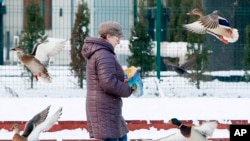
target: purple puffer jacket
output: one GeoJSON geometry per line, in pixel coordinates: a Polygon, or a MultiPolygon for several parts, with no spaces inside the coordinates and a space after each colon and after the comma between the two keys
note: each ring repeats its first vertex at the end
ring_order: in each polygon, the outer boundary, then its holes
{"type": "Polygon", "coordinates": [[[87,118],[90,136],[98,139],[119,138],[125,135],[128,131],[126,123],[122,115],[122,101],[121,97],[129,97],[131,94],[131,89],[128,84],[124,83],[124,73],[122,68],[118,62],[115,55],[113,46],[103,39],[97,38],[86,38],[82,51],[82,55],[87,59],[86,73],[87,81],[87,87],[86,110],[87,118]]]}

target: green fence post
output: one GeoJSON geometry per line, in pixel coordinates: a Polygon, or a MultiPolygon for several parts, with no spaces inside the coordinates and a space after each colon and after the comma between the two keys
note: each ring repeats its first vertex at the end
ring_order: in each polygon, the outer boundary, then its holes
{"type": "Polygon", "coordinates": [[[157,46],[156,59],[156,63],[157,67],[156,65],[157,73],[157,78],[160,79],[161,64],[160,51],[161,34],[161,9],[162,5],[161,0],[157,0],[156,19],[156,40],[157,46]]]}
{"type": "Polygon", "coordinates": [[[46,1],[42,0],[41,4],[42,8],[41,6],[41,12],[43,18],[45,15],[45,2],[46,1]]]}
{"type": "Polygon", "coordinates": [[[137,20],[137,0],[134,0],[134,28],[136,26],[137,20]]]}
{"type": "Polygon", "coordinates": [[[2,4],[3,0],[0,0],[0,65],[4,65],[4,56],[3,58],[4,54],[3,52],[4,52],[3,34],[3,16],[6,12],[6,7],[3,5],[2,4]]]}

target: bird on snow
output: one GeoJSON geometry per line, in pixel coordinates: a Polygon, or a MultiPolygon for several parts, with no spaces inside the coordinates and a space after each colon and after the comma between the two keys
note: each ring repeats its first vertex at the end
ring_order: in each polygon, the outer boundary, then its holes
{"type": "Polygon", "coordinates": [[[17,52],[17,55],[21,62],[34,74],[35,80],[39,81],[38,80],[38,76],[39,77],[46,82],[52,82],[52,79],[48,72],[47,68],[51,57],[55,56],[60,53],[64,46],[67,40],[62,40],[64,41],[48,42],[44,42],[36,45],[33,49],[31,54],[26,54],[24,50],[21,46],[17,46],[17,47],[10,49],[17,52]]]}
{"type": "Polygon", "coordinates": [[[200,18],[196,21],[192,23],[188,24],[184,24],[183,27],[188,30],[195,33],[200,34],[205,34],[207,33],[212,35],[221,41],[226,44],[231,43],[233,43],[237,41],[239,37],[239,34],[237,29],[230,27],[228,20],[221,16],[220,12],[217,10],[213,11],[211,14],[205,15],[204,14],[200,9],[196,8],[186,14],[189,15],[198,15],[199,17],[200,18]]]}
{"type": "Polygon", "coordinates": [[[20,129],[17,123],[12,126],[12,130],[15,132],[12,139],[14,141],[38,141],[40,133],[48,130],[56,123],[62,114],[62,107],[59,108],[54,114],[47,118],[47,116],[49,112],[50,106],[48,106],[48,107],[39,113],[35,115],[32,119],[26,122],[24,130],[22,134],[20,136],[20,129]]]}
{"type": "Polygon", "coordinates": [[[179,132],[169,135],[169,136],[158,139],[157,141],[208,141],[208,136],[212,136],[213,132],[217,126],[217,122],[215,121],[205,122],[202,124],[198,126],[189,126],[185,125],[180,121],[176,118],[171,118],[173,119],[169,120],[169,124],[173,124],[179,127],[179,132]]]}

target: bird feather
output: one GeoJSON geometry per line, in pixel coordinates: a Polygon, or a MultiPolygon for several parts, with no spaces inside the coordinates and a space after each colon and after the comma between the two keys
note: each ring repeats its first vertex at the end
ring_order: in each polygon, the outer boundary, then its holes
{"type": "Polygon", "coordinates": [[[50,106],[48,106],[48,107],[39,113],[35,115],[32,119],[27,122],[26,122],[23,134],[21,135],[25,137],[26,137],[30,136],[29,135],[36,126],[43,122],[46,118],[49,112],[50,106]]]}
{"type": "Polygon", "coordinates": [[[188,24],[184,24],[183,27],[188,30],[195,33],[200,34],[205,34],[206,32],[206,28],[202,25],[200,21],[198,21],[188,24]]]}
{"type": "Polygon", "coordinates": [[[217,122],[215,121],[211,121],[209,122],[205,122],[201,125],[200,126],[196,126],[193,128],[201,134],[205,136],[210,136],[211,137],[214,131],[217,126],[217,122]]]}
{"type": "Polygon", "coordinates": [[[37,141],[39,137],[39,135],[41,132],[49,130],[58,120],[62,114],[62,107],[60,107],[54,114],[49,117],[43,122],[36,127],[31,133],[28,137],[28,140],[31,141],[37,141]]]}
{"type": "Polygon", "coordinates": [[[52,41],[44,42],[38,45],[33,49],[36,52],[34,53],[36,58],[46,67],[48,67],[49,62],[51,57],[53,57],[60,53],[64,47],[67,40],[62,40],[58,41],[52,41]]]}

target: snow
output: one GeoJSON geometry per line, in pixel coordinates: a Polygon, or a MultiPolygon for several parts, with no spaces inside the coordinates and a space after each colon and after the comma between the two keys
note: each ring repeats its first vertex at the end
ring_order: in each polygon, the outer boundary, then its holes
{"type": "MultiPolygon", "coordinates": [[[[179,64],[184,64],[187,60],[187,55],[185,54],[189,54],[187,47],[188,43],[186,42],[161,42],[161,46],[160,51],[161,49],[160,53],[161,57],[178,58],[179,58],[179,64]]],[[[121,65],[122,64],[126,64],[126,60],[131,53],[129,49],[129,40],[121,40],[119,45],[116,46],[115,49],[117,56],[120,60],[121,65]]],[[[152,52],[156,57],[157,51],[157,47],[156,49],[157,43],[155,42],[153,42],[153,47],[152,52]]],[[[197,44],[195,44],[194,48],[198,48],[197,44]]],[[[208,51],[211,53],[211,50],[208,51]]]]}
{"type": "MultiPolygon", "coordinates": [[[[155,73],[150,77],[143,79],[144,85],[144,95],[140,97],[131,96],[123,99],[123,114],[126,120],[145,120],[149,122],[151,120],[164,120],[165,122],[174,117],[183,120],[193,120],[195,124],[198,124],[198,120],[216,120],[222,123],[231,124],[231,120],[250,120],[250,111],[245,109],[249,108],[250,99],[249,90],[250,84],[246,82],[224,82],[217,79],[200,83],[201,88],[197,89],[195,85],[186,78],[182,77],[171,71],[166,72],[161,72],[162,77],[160,82],[154,77],[155,73]]],[[[0,121],[27,121],[38,112],[51,105],[51,113],[54,113],[59,107],[63,106],[63,113],[59,121],[86,121],[85,108],[85,104],[86,88],[79,89],[76,84],[76,80],[67,66],[50,66],[49,71],[52,75],[53,79],[53,83],[45,83],[41,81],[35,82],[33,90],[30,87],[30,82],[25,72],[20,64],[13,66],[0,66],[0,121]]],[[[40,139],[54,139],[58,140],[67,139],[89,139],[88,132],[84,129],[76,129],[72,130],[65,130],[53,132],[45,132],[40,134],[40,139]]],[[[164,137],[178,131],[178,129],[158,130],[154,128],[150,128],[150,130],[145,129],[130,131],[128,134],[129,139],[156,139],[164,137]]],[[[245,71],[218,71],[214,72],[207,72],[206,75],[222,76],[243,75],[245,71]]],[[[212,138],[229,138],[229,131],[226,129],[216,129],[213,134],[212,138]]],[[[4,129],[0,129],[0,139],[12,139],[13,133],[4,129]]]]}
{"type": "MultiPolygon", "coordinates": [[[[223,98],[139,98],[132,97],[124,99],[123,113],[126,120],[160,120],[168,121],[171,117],[176,117],[183,120],[189,120],[191,119],[197,124],[196,120],[217,120],[221,123],[229,123],[233,119],[248,119],[250,114],[249,110],[246,111],[246,105],[249,105],[250,99],[248,98],[229,98],[231,99],[223,98]]],[[[52,98],[46,97],[38,98],[23,97],[25,98],[0,98],[0,121],[27,121],[37,113],[49,105],[51,105],[51,113],[55,112],[57,108],[63,106],[63,114],[60,119],[60,121],[73,121],[86,120],[85,110],[85,98],[52,98]]],[[[57,139],[61,138],[68,139],[83,139],[89,138],[86,129],[76,129],[74,130],[65,130],[54,132],[46,132],[41,134],[40,138],[45,139],[57,139]]],[[[162,130],[158,131],[154,128],[150,130],[143,129],[129,132],[128,136],[132,139],[144,138],[145,139],[155,139],[163,137],[177,131],[177,129],[162,130]]],[[[214,138],[223,137],[229,137],[229,132],[225,129],[216,129],[213,136],[214,138]]],[[[0,132],[0,138],[10,139],[12,137],[13,133],[2,129],[0,132]]]]}
{"type": "MultiPolygon", "coordinates": [[[[161,72],[162,77],[160,82],[155,78],[156,74],[152,73],[152,77],[143,79],[144,85],[144,95],[140,97],[131,96],[123,99],[123,114],[126,120],[145,120],[149,122],[151,120],[163,120],[166,122],[171,118],[175,117],[182,120],[193,120],[194,124],[198,125],[198,120],[216,120],[220,123],[231,124],[231,120],[246,120],[250,121],[250,112],[248,109],[250,101],[249,88],[250,90],[250,83],[242,82],[224,82],[217,79],[200,83],[201,88],[197,89],[194,83],[190,82],[187,78],[182,77],[171,71],[161,72]]],[[[26,121],[51,104],[51,110],[49,114],[54,113],[59,107],[63,106],[63,113],[59,121],[86,121],[85,108],[86,87],[79,89],[77,85],[77,80],[73,76],[68,66],[70,58],[69,54],[70,50],[70,45],[68,40],[63,51],[53,59],[52,66],[49,67],[49,71],[53,78],[53,82],[49,84],[41,81],[35,82],[32,90],[30,87],[30,81],[27,74],[21,65],[17,61],[16,53],[10,52],[10,64],[18,64],[11,66],[0,66],[0,121],[26,121]]],[[[40,139],[55,139],[59,141],[66,139],[89,139],[88,132],[84,129],[75,129],[73,130],[65,130],[53,132],[44,132],[40,134],[40,139]]],[[[185,55],[187,51],[186,47],[187,43],[183,42],[174,42],[170,43],[161,43],[161,56],[166,57],[178,57],[181,65],[186,60],[185,55]]],[[[132,131],[128,133],[128,139],[158,139],[179,131],[178,129],[158,130],[154,128],[150,128],[150,130],[144,129],[132,131]]],[[[128,48],[128,40],[122,40],[120,45],[115,49],[119,60],[124,66],[127,56],[131,54],[128,48]]],[[[245,71],[218,71],[204,73],[208,75],[219,76],[243,76],[245,71]]],[[[229,131],[226,129],[216,129],[213,134],[212,138],[229,138],[229,131]]],[[[5,139],[11,139],[14,133],[0,128],[0,140],[5,139]]],[[[60,39],[49,38],[50,41],[55,41],[60,39]]],[[[19,40],[17,36],[14,40],[19,40]]],[[[156,55],[155,47],[153,51],[156,55]]]]}

